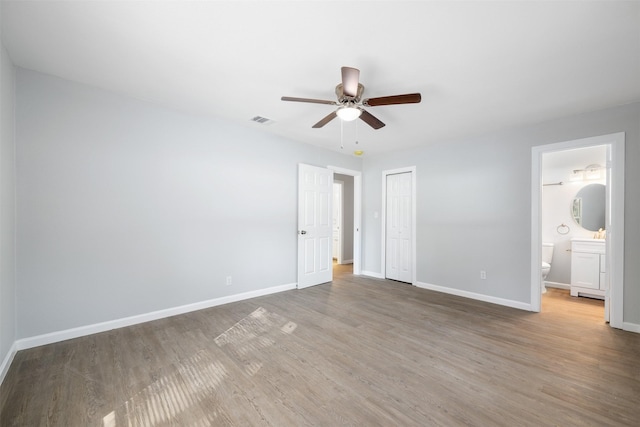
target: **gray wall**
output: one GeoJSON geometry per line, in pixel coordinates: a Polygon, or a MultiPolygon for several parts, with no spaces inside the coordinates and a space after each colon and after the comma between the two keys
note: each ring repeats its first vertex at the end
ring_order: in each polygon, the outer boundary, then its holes
{"type": "Polygon", "coordinates": [[[353,176],[344,175],[342,174],[334,174],[334,179],[339,180],[344,182],[343,189],[343,260],[353,260],[353,237],[354,231],[353,227],[354,219],[354,181],[353,176]]]}
{"type": "Polygon", "coordinates": [[[9,353],[16,336],[16,317],[15,294],[16,290],[15,271],[15,191],[14,98],[14,70],[13,65],[0,39],[0,366],[9,353]]]}
{"type": "Polygon", "coordinates": [[[374,212],[381,212],[381,175],[383,170],[415,165],[417,169],[417,281],[526,303],[530,301],[531,147],[581,138],[620,132],[626,132],[624,321],[640,324],[640,224],[640,186],[640,169],[636,166],[640,161],[640,102],[530,126],[511,129],[477,137],[445,142],[411,150],[365,158],[363,168],[363,271],[380,272],[381,218],[374,218],[374,212]],[[487,280],[479,280],[479,271],[487,270],[487,280]]]}
{"type": "MultiPolygon", "coordinates": [[[[417,166],[417,281],[529,303],[531,146],[626,131],[625,256],[625,321],[640,324],[640,244],[640,225],[633,220],[640,216],[640,195],[635,183],[640,181],[640,107],[639,103],[473,138],[440,143],[412,150],[359,159],[271,136],[253,129],[210,118],[190,116],[86,86],[18,68],[16,92],[18,288],[12,279],[2,282],[2,329],[15,329],[13,295],[17,291],[18,335],[2,336],[2,351],[16,338],[23,338],[263,288],[293,283],[296,279],[296,208],[297,162],[363,170],[363,271],[380,272],[380,219],[373,212],[381,212],[381,171],[411,165],[417,166]],[[234,276],[231,288],[224,285],[226,275],[234,276]],[[479,280],[480,269],[487,270],[487,280],[479,280]]],[[[7,138],[13,115],[2,112],[2,154],[13,152],[13,138],[7,138]]],[[[4,176],[13,166],[3,167],[2,202],[11,208],[12,181],[4,176]]],[[[3,243],[12,241],[11,214],[2,219],[3,243]]],[[[2,102],[12,108],[3,89],[2,102]]]]}
{"type": "Polygon", "coordinates": [[[272,136],[260,131],[215,119],[182,114],[108,92],[23,69],[17,69],[16,98],[18,257],[18,338],[29,337],[249,291],[296,283],[297,213],[297,164],[301,162],[321,166],[333,165],[360,171],[361,159],[272,136]],[[225,287],[225,276],[233,277],[233,286],[225,287]]]}

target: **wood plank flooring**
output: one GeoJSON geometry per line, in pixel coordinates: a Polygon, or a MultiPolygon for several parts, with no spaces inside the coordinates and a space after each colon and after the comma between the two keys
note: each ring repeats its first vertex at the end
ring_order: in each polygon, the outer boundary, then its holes
{"type": "Polygon", "coordinates": [[[411,287],[405,284],[350,275],[349,267],[338,266],[333,283],[253,299],[19,352],[0,389],[0,426],[196,426],[225,425],[306,426],[378,426],[637,426],[640,422],[640,335],[612,329],[602,321],[602,301],[568,297],[568,292],[551,289],[543,298],[542,313],[531,313],[411,287]]]}

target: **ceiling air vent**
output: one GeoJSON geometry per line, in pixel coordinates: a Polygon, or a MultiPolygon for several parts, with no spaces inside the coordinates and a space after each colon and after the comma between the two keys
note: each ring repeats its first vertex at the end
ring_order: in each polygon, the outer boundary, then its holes
{"type": "Polygon", "coordinates": [[[260,116],[256,116],[252,118],[251,121],[261,124],[265,124],[266,125],[274,123],[274,121],[270,119],[260,116]]]}

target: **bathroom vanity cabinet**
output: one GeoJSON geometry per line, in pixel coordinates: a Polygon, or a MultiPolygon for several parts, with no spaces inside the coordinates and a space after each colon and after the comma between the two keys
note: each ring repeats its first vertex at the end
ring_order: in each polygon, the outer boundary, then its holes
{"type": "Polygon", "coordinates": [[[571,244],[571,281],[570,292],[571,296],[578,296],[582,295],[604,299],[605,293],[608,287],[606,279],[605,260],[605,241],[596,239],[572,239],[571,244]]]}

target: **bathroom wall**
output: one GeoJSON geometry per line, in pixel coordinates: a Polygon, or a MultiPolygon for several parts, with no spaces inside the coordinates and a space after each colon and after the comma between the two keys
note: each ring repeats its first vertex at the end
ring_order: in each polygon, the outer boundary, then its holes
{"type": "Polygon", "coordinates": [[[596,182],[606,184],[606,180],[570,181],[571,172],[576,169],[582,169],[586,166],[592,164],[606,165],[606,146],[600,146],[552,153],[546,153],[543,158],[543,184],[548,184],[543,186],[542,203],[542,236],[543,242],[554,243],[554,251],[551,269],[547,281],[551,286],[568,287],[570,283],[571,265],[571,256],[570,247],[572,238],[593,238],[594,232],[585,229],[575,222],[571,214],[571,204],[577,192],[585,186],[596,182]],[[547,185],[558,183],[562,181],[563,185],[547,185]],[[567,225],[567,228],[558,228],[563,224],[567,225]],[[564,232],[568,234],[560,234],[564,232]]]}

